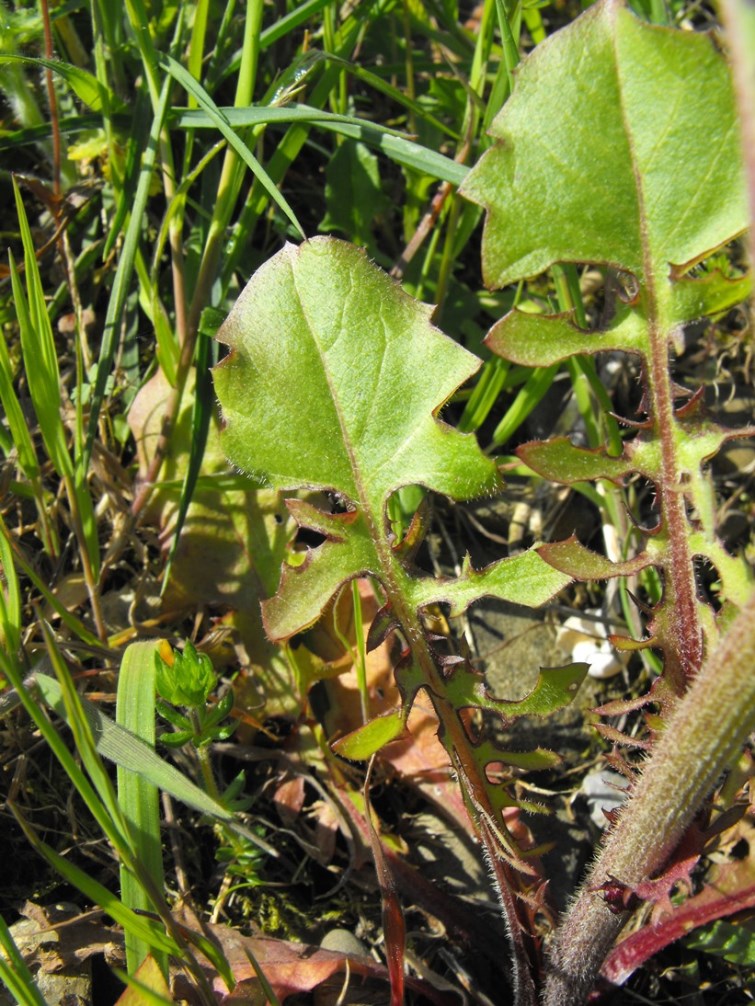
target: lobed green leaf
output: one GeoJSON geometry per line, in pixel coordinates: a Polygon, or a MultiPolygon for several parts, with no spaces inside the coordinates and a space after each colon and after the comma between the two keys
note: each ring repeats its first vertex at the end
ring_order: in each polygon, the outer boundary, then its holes
{"type": "Polygon", "coordinates": [[[490,130],[496,142],[462,184],[462,193],[489,209],[483,240],[483,270],[487,284],[496,287],[541,272],[556,262],[606,263],[643,277],[653,270],[694,263],[745,229],[747,217],[739,132],[728,70],[711,37],[641,23],[619,0],[602,0],[565,29],[540,44],[520,68],[514,92],[490,130]],[[532,128],[533,107],[537,109],[537,129],[532,128]],[[692,89],[706,100],[690,100],[692,89]]]}
{"type": "Polygon", "coordinates": [[[460,191],[488,209],[483,238],[483,270],[487,284],[498,287],[568,263],[594,264],[622,273],[625,289],[605,331],[578,329],[570,315],[548,316],[511,311],[488,335],[488,345],[509,360],[540,369],[575,356],[617,349],[640,357],[644,393],[636,433],[626,440],[620,455],[616,436],[610,451],[578,448],[564,438],[524,445],[517,452],[529,467],[545,477],[568,484],[607,479],[620,483],[635,471],[655,485],[658,517],[648,552],[622,563],[612,563],[570,542],[539,548],[539,554],[570,576],[599,579],[633,572],[651,562],[660,568],[664,591],[648,625],[664,655],[668,680],[679,694],[701,665],[706,639],[717,632],[715,616],[700,597],[692,561],[700,554],[722,568],[741,599],[741,580],[718,538],[705,465],[731,434],[699,416],[699,399],[673,383],[668,350],[680,346],[683,324],[721,310],[750,287],[748,276],[728,281],[714,269],[693,280],[688,271],[745,229],[747,216],[739,133],[728,66],[710,36],[652,25],[638,19],[618,0],[600,0],[584,15],[537,47],[520,68],[514,92],[491,127],[496,142],[469,174],[460,191]]]}
{"type": "Polygon", "coordinates": [[[488,494],[500,485],[494,463],[482,455],[473,437],[456,432],[436,418],[441,405],[480,363],[430,325],[430,309],[413,301],[351,245],[321,237],[296,248],[290,245],[259,270],[242,294],[217,337],[232,347],[232,355],[215,370],[215,382],[226,425],[224,443],[232,462],[278,488],[324,490],[335,493],[345,511],[331,515],[300,501],[289,501],[289,510],[300,525],[324,535],[325,542],[309,550],[303,563],[284,566],[278,594],[263,604],[263,618],[270,638],[286,639],[312,624],[341,584],[359,575],[393,576],[415,608],[448,600],[455,614],[486,593],[534,606],[544,603],[569,581],[532,553],[500,561],[478,572],[467,563],[459,580],[441,581],[404,575],[388,528],[386,512],[389,497],[403,486],[418,485],[462,499],[488,494]]]}

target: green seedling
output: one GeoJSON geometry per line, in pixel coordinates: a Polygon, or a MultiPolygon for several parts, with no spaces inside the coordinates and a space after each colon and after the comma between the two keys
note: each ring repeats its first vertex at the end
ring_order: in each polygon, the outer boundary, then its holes
{"type": "MultiPolygon", "coordinates": [[[[210,744],[230,738],[238,725],[238,721],[227,721],[235,700],[230,689],[214,704],[209,701],[217,686],[217,677],[209,657],[187,641],[183,651],[172,650],[166,643],[155,652],[156,690],[162,698],[157,701],[157,712],[174,727],[174,731],[161,733],[157,740],[170,747],[177,748],[189,745],[196,751],[205,791],[231,813],[249,810],[252,801],[245,793],[246,776],[242,770],[221,794],[218,787],[210,759],[210,744]]],[[[226,885],[220,897],[224,898],[237,889],[260,885],[259,870],[264,860],[266,844],[260,828],[245,836],[219,822],[215,826],[220,842],[215,857],[223,866],[228,878],[239,878],[236,883],[226,885]]]]}
{"type": "Polygon", "coordinates": [[[227,740],[236,728],[238,722],[226,723],[233,706],[233,693],[229,690],[214,704],[208,702],[217,685],[217,677],[209,657],[199,651],[187,640],[183,651],[170,651],[169,646],[155,652],[157,692],[162,698],[157,701],[157,709],[160,715],[175,728],[174,732],[166,732],[159,735],[158,740],[170,747],[181,747],[188,743],[199,749],[215,741],[227,740]],[[176,707],[185,707],[186,713],[180,712],[176,707]]]}

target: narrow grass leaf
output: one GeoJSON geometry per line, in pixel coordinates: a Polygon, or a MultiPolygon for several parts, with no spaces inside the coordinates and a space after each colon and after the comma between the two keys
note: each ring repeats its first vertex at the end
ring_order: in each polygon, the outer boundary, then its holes
{"type": "Polygon", "coordinates": [[[64,80],[80,100],[94,112],[100,112],[106,107],[110,108],[118,104],[113,93],[108,90],[95,76],[80,67],[58,60],[51,60],[39,57],[29,57],[13,54],[2,54],[0,58],[0,65],[17,62],[28,64],[38,68],[50,69],[64,80]]]}
{"type": "MultiPolygon", "coordinates": [[[[268,204],[268,194],[256,184],[241,212],[228,241],[220,272],[221,289],[226,290],[230,283],[248,244],[248,238],[268,204]]],[[[290,125],[266,165],[269,175],[279,183],[301,151],[310,133],[310,126],[304,122],[290,125]]],[[[327,65],[311,91],[309,101],[314,108],[321,108],[327,104],[341,76],[341,71],[331,65],[327,65]]],[[[339,32],[340,44],[335,47],[336,54],[344,58],[350,58],[361,36],[361,26],[352,15],[344,21],[339,32]]]]}
{"type": "Polygon", "coordinates": [[[21,634],[21,599],[18,582],[7,530],[4,523],[0,517],[0,641],[10,655],[15,655],[19,649],[21,634]]]}
{"type": "MultiPolygon", "coordinates": [[[[400,136],[395,136],[388,133],[382,133],[375,138],[372,145],[396,163],[416,170],[441,181],[446,181],[457,187],[461,185],[469,171],[466,166],[420,144],[400,136]]],[[[365,142],[370,143],[369,131],[365,130],[365,142]]]]}
{"type": "MultiPolygon", "coordinates": [[[[56,730],[44,714],[22,680],[19,671],[0,648],[0,671],[6,676],[49,747],[58,759],[103,832],[122,858],[132,865],[135,873],[142,872],[124,833],[127,827],[117,806],[113,809],[117,827],[91,784],[56,730]]],[[[136,913],[121,902],[117,897],[41,842],[20,815],[16,808],[8,803],[29,840],[61,875],[102,908],[138,940],[148,943],[152,949],[186,959],[186,953],[167,934],[163,920],[159,925],[136,913]]],[[[161,759],[144,742],[109,720],[90,703],[76,695],[91,738],[97,736],[97,750],[107,757],[98,728],[103,721],[121,738],[130,738],[132,758],[123,760],[137,772],[145,759],[133,758],[133,749],[152,755],[151,767],[161,759]]],[[[230,989],[234,983],[232,972],[221,951],[203,936],[181,930],[181,934],[213,963],[230,989]]],[[[60,682],[43,675],[35,675],[34,684],[44,701],[62,717],[66,716],[66,694],[60,682]],[[51,702],[46,695],[55,696],[51,702]]],[[[255,836],[231,819],[227,825],[251,840],[257,840],[255,836]]],[[[177,770],[172,769],[173,776],[186,785],[175,787],[183,792],[193,787],[177,770]]],[[[206,798],[211,807],[232,818],[228,811],[206,798]]],[[[78,722],[80,735],[86,736],[87,730],[78,722]]],[[[278,855],[271,847],[265,846],[272,856],[278,855]]],[[[192,971],[197,974],[197,968],[192,964],[192,971]]]]}
{"type": "MultiPolygon", "coordinates": [[[[118,801],[131,833],[138,861],[151,878],[157,891],[164,889],[158,788],[143,775],[119,766],[117,770],[118,801]]],[[[155,743],[155,655],[159,642],[136,642],[126,649],[119,671],[116,713],[116,722],[153,748],[155,743]]],[[[120,869],[121,895],[124,904],[131,908],[148,910],[152,908],[151,899],[132,872],[122,865],[120,869]]],[[[147,944],[127,935],[126,942],[127,966],[130,974],[134,974],[151,950],[147,944]]],[[[163,974],[167,974],[168,961],[164,955],[158,955],[157,962],[163,974]]]]}
{"type": "MultiPolygon", "coordinates": [[[[237,821],[233,814],[185,777],[183,773],[165,761],[143,741],[111,720],[92,703],[82,697],[81,704],[95,737],[97,749],[102,756],[134,772],[140,773],[158,787],[185,804],[215,820],[219,821],[256,845],[268,854],[276,858],[278,854],[275,849],[237,821]]],[[[40,694],[46,704],[61,716],[65,715],[62,689],[56,680],[46,675],[35,674],[35,682],[40,694]]]]}
{"type": "Polygon", "coordinates": [[[485,421],[503,388],[510,364],[500,357],[495,357],[485,362],[458,424],[458,429],[464,433],[476,431],[485,421]]]}
{"type": "Polygon", "coordinates": [[[188,72],[184,67],[170,56],[163,56],[160,63],[161,68],[167,71],[197,102],[208,114],[217,128],[259,181],[302,238],[307,239],[304,230],[290,206],[266,171],[231,126],[229,120],[203,88],[188,72]]]}
{"type": "Polygon", "coordinates": [[[73,477],[73,468],[61,416],[60,376],[54,339],[44,299],[44,294],[36,258],[34,244],[20,191],[14,177],[13,186],[19,226],[23,245],[26,282],[29,299],[23,289],[13,256],[9,254],[14,303],[19,325],[23,358],[27,364],[26,373],[30,394],[48,455],[60,477],[73,477]]]}
{"type": "Polygon", "coordinates": [[[428,112],[427,108],[419,102],[412,99],[403,91],[384,80],[379,76],[357,65],[341,60],[336,60],[337,64],[342,64],[348,73],[365,84],[388,97],[399,105],[404,107],[423,120],[430,126],[458,142],[460,138],[458,132],[428,112]]]}
{"type": "Polygon", "coordinates": [[[0,953],[0,979],[20,1006],[46,1006],[46,1002],[22,956],[4,919],[0,915],[0,946],[4,953],[0,953]]]}
{"type": "Polygon", "coordinates": [[[111,842],[122,857],[128,860],[134,858],[134,845],[129,827],[121,811],[112,782],[96,749],[95,737],[89,720],[84,711],[81,698],[76,690],[69,670],[63,658],[49,624],[42,620],[42,627],[48,654],[61,689],[65,712],[65,719],[72,733],[77,753],[95,789],[98,801],[101,805],[96,816],[100,819],[105,813],[108,823],[104,830],[111,842]]]}
{"type": "Polygon", "coordinates": [[[8,805],[29,842],[62,877],[92,902],[104,910],[115,922],[123,927],[124,932],[132,934],[152,947],[167,954],[179,957],[183,957],[181,949],[168,935],[163,925],[145,916],[136,913],[122,903],[118,897],[74,864],[59,854],[39,838],[14,804],[8,801],[8,805]]]}
{"type": "Polygon", "coordinates": [[[154,110],[156,111],[160,100],[158,96],[162,90],[159,86],[159,58],[152,35],[152,24],[148,13],[142,0],[126,0],[124,5],[142,62],[154,110]]]}
{"type": "Polygon", "coordinates": [[[8,537],[17,565],[23,573],[30,581],[36,590],[74,636],[93,650],[99,653],[102,649],[102,642],[86,627],[84,623],[68,610],[57,596],[46,584],[36,571],[34,567],[26,558],[21,548],[16,541],[8,536],[3,524],[4,534],[8,537]]]}
{"type": "Polygon", "coordinates": [[[32,442],[28,424],[16,394],[13,384],[13,370],[4,335],[0,339],[0,398],[16,452],[21,470],[34,487],[41,493],[40,471],[36,454],[32,442]]]}
{"type": "Polygon", "coordinates": [[[21,471],[29,481],[40,524],[40,536],[48,555],[57,556],[59,552],[59,543],[57,534],[49,515],[36,454],[32,441],[28,425],[13,385],[13,370],[5,339],[0,335],[0,400],[10,429],[12,445],[15,449],[21,471]]]}
{"type": "Polygon", "coordinates": [[[143,155],[139,178],[106,313],[99,358],[91,400],[89,423],[83,457],[84,462],[88,462],[97,432],[99,415],[114,357],[124,309],[129,294],[132,275],[149,194],[150,185],[155,165],[157,147],[168,104],[170,82],[167,77],[164,82],[150,132],[148,143],[143,155]]]}
{"type": "Polygon", "coordinates": [[[86,550],[89,567],[95,580],[99,571],[99,549],[96,522],[85,476],[85,466],[74,466],[68,447],[66,430],[62,418],[62,404],[57,351],[36,256],[34,244],[20,191],[14,177],[13,185],[16,208],[23,246],[26,283],[26,297],[12,255],[9,255],[14,302],[18,320],[27,381],[47,453],[56,470],[64,481],[74,519],[80,523],[81,532],[79,545],[86,550]]]}
{"type": "Polygon", "coordinates": [[[134,202],[140,171],[140,161],[141,155],[148,145],[149,129],[149,101],[146,89],[143,87],[137,90],[133,104],[132,119],[128,127],[128,140],[120,184],[115,187],[117,200],[116,209],[111,222],[102,255],[102,260],[107,260],[113,249],[128,217],[129,211],[134,202]]]}
{"type": "MultiPolygon", "coordinates": [[[[109,838],[116,837],[114,844],[123,846],[123,841],[118,842],[118,836],[113,835],[114,829],[108,812],[100,800],[94,788],[56,729],[42,711],[36,698],[32,696],[26,685],[22,680],[18,666],[0,650],[0,669],[15,691],[26,711],[39,731],[48,747],[59,761],[74,787],[102,830],[109,838]]],[[[62,689],[58,682],[54,682],[57,686],[60,698],[60,705],[64,710],[62,689]]]]}
{"type": "Polygon", "coordinates": [[[275,23],[261,33],[260,38],[260,48],[263,50],[268,48],[281,38],[293,31],[311,17],[331,4],[331,0],[307,0],[284,17],[276,19],[275,23]]]}
{"type": "Polygon", "coordinates": [[[497,426],[492,437],[492,443],[498,446],[507,442],[542,399],[552,384],[559,365],[555,364],[548,367],[540,367],[535,369],[497,426]]]}
{"type": "MultiPolygon", "coordinates": [[[[236,129],[263,124],[300,123],[319,126],[332,132],[358,140],[380,151],[395,162],[458,186],[463,182],[469,171],[467,167],[406,137],[394,130],[361,120],[355,117],[335,114],[311,106],[299,104],[282,107],[263,106],[240,109],[228,107],[218,108],[219,113],[226,118],[230,126],[236,129]]],[[[208,113],[197,110],[180,110],[175,113],[178,126],[189,129],[209,128],[217,126],[208,113]]]]}
{"type": "Polygon", "coordinates": [[[194,17],[188,49],[188,70],[195,79],[199,79],[201,75],[209,11],[209,0],[198,0],[194,6],[194,17]]]}
{"type": "Polygon", "coordinates": [[[279,999],[264,973],[251,948],[248,941],[244,947],[244,953],[252,966],[266,998],[266,1003],[270,1006],[281,1006],[279,999]]]}
{"type": "Polygon", "coordinates": [[[175,387],[177,379],[180,351],[173,326],[167,311],[160,297],[158,284],[151,282],[149,276],[139,277],[143,279],[142,290],[150,300],[151,317],[156,339],[156,354],[158,362],[171,386],[175,387]]]}
{"type": "MultiPolygon", "coordinates": [[[[17,129],[4,132],[0,137],[0,152],[15,150],[21,146],[40,143],[50,139],[52,135],[52,128],[49,121],[35,125],[25,126],[17,129]]],[[[74,134],[99,128],[103,122],[101,116],[92,114],[66,116],[61,118],[59,124],[59,132],[61,136],[74,134]]],[[[123,115],[117,115],[113,117],[113,122],[120,125],[124,119],[123,115]]]]}

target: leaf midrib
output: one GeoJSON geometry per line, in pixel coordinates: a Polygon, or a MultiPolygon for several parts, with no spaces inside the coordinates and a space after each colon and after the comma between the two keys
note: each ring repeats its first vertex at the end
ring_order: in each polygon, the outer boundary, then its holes
{"type": "MultiPolygon", "coordinates": [[[[646,363],[650,414],[661,449],[659,497],[661,522],[665,522],[669,550],[666,559],[660,562],[668,578],[664,593],[665,601],[678,607],[680,631],[673,643],[674,656],[689,677],[698,668],[694,666],[701,658],[702,637],[695,591],[694,575],[687,535],[688,528],[681,485],[681,468],[678,459],[674,434],[676,424],[670,374],[668,345],[673,319],[669,316],[670,284],[666,283],[665,297],[656,280],[664,265],[654,261],[646,210],[646,195],[636,149],[635,135],[627,109],[625,95],[628,89],[622,76],[622,63],[619,58],[619,20],[623,8],[613,5],[614,29],[611,34],[620,107],[637,195],[638,218],[643,268],[641,283],[646,293],[647,348],[646,363]]],[[[674,680],[673,685],[680,690],[683,683],[674,680]]],[[[675,660],[667,660],[667,665],[673,667],[675,660]]]]}
{"type": "Polygon", "coordinates": [[[331,371],[327,364],[327,355],[316,333],[316,329],[307,312],[305,300],[300,290],[295,264],[291,263],[292,281],[300,307],[302,318],[310,338],[316,350],[329,391],[335,414],[340,427],[342,444],[351,468],[356,498],[352,501],[360,510],[367,525],[370,537],[376,549],[381,568],[385,565],[385,557],[383,553],[384,535],[380,533],[380,522],[381,514],[376,515],[373,511],[366,485],[343,411],[340,398],[331,371]]]}

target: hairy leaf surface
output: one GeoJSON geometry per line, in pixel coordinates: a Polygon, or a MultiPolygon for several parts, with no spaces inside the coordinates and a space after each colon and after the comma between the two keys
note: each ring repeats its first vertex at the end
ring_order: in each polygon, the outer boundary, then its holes
{"type": "MultiPolygon", "coordinates": [[[[537,48],[520,68],[514,94],[491,126],[496,143],[468,175],[461,192],[488,209],[482,246],[485,281],[493,287],[528,278],[558,263],[596,263],[615,271],[625,293],[605,331],[582,331],[571,316],[510,313],[492,328],[487,340],[494,352],[527,366],[548,366],[574,355],[620,350],[641,358],[644,384],[643,415],[618,458],[606,448],[586,451],[563,438],[524,445],[518,453],[530,467],[548,478],[567,483],[598,478],[619,482],[636,471],[655,484],[659,523],[652,530],[652,560],[660,569],[665,590],[649,626],[651,639],[665,651],[667,676],[678,693],[700,666],[712,620],[697,591],[692,560],[701,554],[717,567],[730,600],[740,603],[750,590],[747,568],[726,554],[717,536],[705,464],[726,439],[738,433],[718,428],[701,414],[699,397],[673,383],[669,361],[670,350],[681,344],[682,326],[746,293],[749,277],[729,282],[714,270],[698,280],[687,275],[690,269],[745,229],[747,218],[739,135],[728,69],[711,36],[648,25],[635,17],[619,0],[603,0],[537,48]]],[[[625,568],[571,547],[545,546],[540,554],[577,577],[622,574],[625,568]]]]}
{"type": "Polygon", "coordinates": [[[496,465],[482,454],[474,438],[444,424],[437,413],[453,392],[478,369],[479,361],[431,325],[431,307],[413,301],[355,247],[329,238],[317,238],[298,247],[288,246],[255,273],[217,336],[235,351],[215,370],[215,381],[225,420],[224,447],[233,463],[279,489],[325,490],[335,495],[341,512],[330,513],[298,500],[288,504],[296,522],[323,535],[326,540],[308,553],[303,565],[285,567],[278,594],[263,606],[266,626],[272,638],[287,638],[314,622],[342,583],[365,572],[379,577],[391,594],[397,592],[414,606],[448,599],[458,611],[485,594],[516,596],[520,603],[541,604],[569,581],[533,554],[526,562],[528,577],[521,579],[522,558],[504,560],[446,583],[412,578],[401,563],[385,514],[390,495],[404,485],[418,485],[463,500],[490,494],[500,488],[496,465]]]}
{"type": "Polygon", "coordinates": [[[340,742],[340,754],[363,759],[401,734],[417,692],[424,688],[440,723],[439,733],[488,856],[508,920],[518,964],[523,1002],[534,1002],[525,941],[530,925],[523,917],[539,904],[535,867],[523,857],[503,818],[505,808],[526,806],[501,777],[488,775],[488,765],[550,765],[554,757],[544,752],[503,752],[471,735],[463,714],[465,707],[483,705],[509,718],[528,713],[541,714],[571,701],[586,666],[543,672],[534,692],[519,703],[496,700],[462,657],[442,652],[427,633],[420,613],[425,606],[446,601],[455,615],[486,593],[532,606],[544,603],[571,580],[534,552],[501,560],[476,571],[467,559],[457,579],[437,579],[416,573],[410,562],[424,530],[419,517],[411,522],[404,541],[397,541],[386,516],[390,496],[402,487],[418,485],[462,500],[492,493],[501,485],[495,463],[483,455],[473,437],[446,426],[437,414],[452,393],[477,370],[480,362],[432,326],[429,307],[413,301],[354,246],[320,237],[297,247],[287,246],[254,275],[218,335],[233,351],[214,373],[225,422],[225,448],[233,463],[280,489],[328,492],[332,505],[316,506],[311,498],[288,500],[289,511],[299,525],[322,536],[322,543],[308,549],[301,562],[285,565],[277,594],[262,605],[266,631],[272,639],[286,639],[312,624],[345,581],[367,573],[380,579],[386,601],[372,642],[399,626],[407,645],[394,671],[402,705],[353,732],[340,742]]]}
{"type": "Polygon", "coordinates": [[[740,159],[739,135],[728,69],[711,36],[652,26],[638,20],[619,0],[604,0],[535,49],[520,69],[514,93],[492,125],[491,134],[498,141],[463,183],[462,192],[489,209],[483,241],[483,266],[487,283],[496,287],[543,271],[555,262],[601,262],[646,278],[651,272],[668,275],[669,262],[680,266],[697,261],[746,227],[744,182],[740,159]]]}

